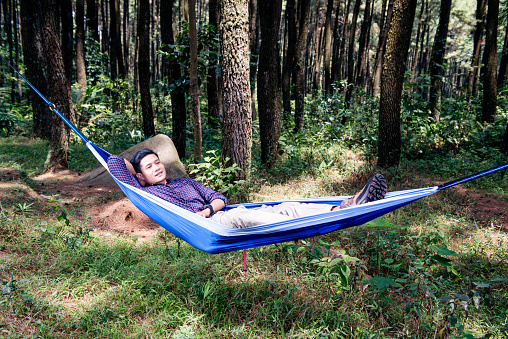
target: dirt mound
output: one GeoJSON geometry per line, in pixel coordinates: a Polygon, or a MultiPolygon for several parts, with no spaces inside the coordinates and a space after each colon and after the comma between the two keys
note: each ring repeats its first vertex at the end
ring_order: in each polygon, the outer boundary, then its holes
{"type": "Polygon", "coordinates": [[[88,214],[91,215],[93,227],[98,233],[113,233],[130,235],[140,239],[149,239],[161,227],[153,221],[137,208],[126,198],[117,201],[113,201],[100,206],[95,206],[88,210],[88,214]]]}

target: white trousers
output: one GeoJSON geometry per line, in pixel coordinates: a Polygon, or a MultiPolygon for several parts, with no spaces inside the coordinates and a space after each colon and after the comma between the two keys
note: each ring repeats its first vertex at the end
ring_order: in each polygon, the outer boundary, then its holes
{"type": "Polygon", "coordinates": [[[211,218],[211,220],[224,225],[236,228],[245,228],[257,225],[273,223],[284,221],[296,218],[330,212],[334,205],[291,202],[285,202],[272,206],[268,206],[264,205],[253,209],[247,209],[246,207],[242,206],[226,211],[217,211],[211,218]]]}

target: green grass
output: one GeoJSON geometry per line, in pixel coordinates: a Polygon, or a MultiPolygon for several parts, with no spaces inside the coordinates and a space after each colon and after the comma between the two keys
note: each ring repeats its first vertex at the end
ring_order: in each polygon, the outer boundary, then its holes
{"type": "MultiPolygon", "coordinates": [[[[248,275],[243,272],[243,251],[210,255],[183,243],[179,252],[177,239],[164,230],[148,242],[140,242],[129,236],[100,236],[90,231],[83,210],[87,207],[82,201],[65,205],[57,201],[27,199],[25,187],[40,190],[30,179],[42,170],[47,144],[20,138],[0,139],[0,165],[26,173],[13,189],[2,190],[0,221],[0,327],[5,338],[149,338],[216,338],[294,337],[299,338],[414,338],[485,336],[506,338],[508,325],[508,235],[489,223],[473,218],[465,195],[454,191],[442,192],[389,214],[383,220],[310,239],[248,250],[248,275]],[[337,254],[342,252],[360,261],[347,263],[337,254]],[[64,211],[66,218],[57,220],[64,211]],[[340,273],[349,268],[350,274],[340,273]]],[[[252,183],[233,199],[266,200],[351,193],[359,188],[375,169],[365,158],[340,147],[302,147],[284,155],[273,169],[255,168],[252,183]]],[[[432,180],[448,181],[493,163],[472,157],[467,166],[453,155],[434,160],[405,162],[399,168],[386,171],[391,190],[428,186],[432,180]]],[[[472,184],[467,189],[489,194],[494,199],[506,199],[507,185],[497,174],[483,182],[472,184]]],[[[95,166],[93,158],[84,147],[77,145],[71,150],[70,165],[73,170],[84,171],[95,166]]]]}

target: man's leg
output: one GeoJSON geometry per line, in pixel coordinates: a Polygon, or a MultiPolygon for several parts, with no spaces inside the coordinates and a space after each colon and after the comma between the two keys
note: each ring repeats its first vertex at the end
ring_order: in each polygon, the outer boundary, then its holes
{"type": "Polygon", "coordinates": [[[264,205],[260,207],[252,209],[247,209],[243,205],[225,212],[219,211],[210,218],[214,221],[227,226],[238,228],[244,228],[257,225],[273,223],[285,221],[301,217],[329,212],[335,206],[320,204],[310,204],[294,202],[287,202],[271,206],[264,205]]]}

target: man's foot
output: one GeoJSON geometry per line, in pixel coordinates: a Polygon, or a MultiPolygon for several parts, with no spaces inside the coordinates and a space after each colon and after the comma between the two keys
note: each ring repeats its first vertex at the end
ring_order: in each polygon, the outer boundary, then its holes
{"type": "Polygon", "coordinates": [[[386,191],[387,187],[386,180],[382,174],[376,174],[371,177],[363,189],[352,197],[344,200],[340,206],[341,209],[351,207],[369,202],[376,201],[384,198],[386,191]]]}

